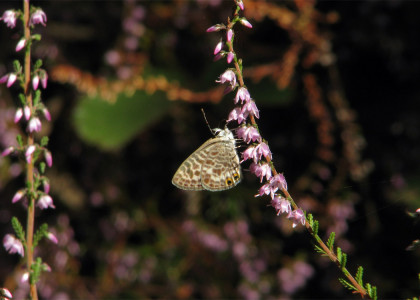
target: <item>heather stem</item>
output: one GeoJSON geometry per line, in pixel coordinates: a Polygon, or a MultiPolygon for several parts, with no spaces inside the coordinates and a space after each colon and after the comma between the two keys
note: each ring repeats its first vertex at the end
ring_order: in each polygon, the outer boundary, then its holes
{"type": "MultiPolygon", "coordinates": [[[[33,235],[34,229],[35,207],[35,203],[33,185],[33,181],[34,169],[33,160],[27,163],[26,176],[27,185],[29,189],[28,198],[29,203],[28,204],[27,227],[26,234],[26,248],[27,270],[31,274],[32,265],[33,263],[33,235]]],[[[26,100],[26,102],[32,112],[32,95],[30,87],[31,79],[31,46],[26,47],[24,62],[24,93],[26,100]]],[[[24,37],[28,42],[31,37],[29,22],[30,13],[29,0],[23,0],[24,22],[24,37]]],[[[30,298],[33,300],[37,300],[37,290],[35,282],[29,278],[30,290],[30,298]]],[[[33,132],[29,132],[27,142],[28,147],[34,144],[33,132]]]]}
{"type": "MultiPolygon", "coordinates": [[[[309,222],[305,222],[305,226],[310,234],[312,235],[319,245],[324,251],[327,256],[340,268],[345,275],[358,291],[362,297],[367,296],[369,297],[364,287],[359,284],[346,268],[340,265],[340,262],[334,251],[330,250],[328,247],[317,234],[315,234],[314,230],[309,222]]],[[[236,54],[233,61],[236,72],[238,82],[240,87],[244,87],[245,85],[242,72],[241,67],[238,60],[236,54]]],[[[294,209],[298,209],[299,208],[296,204],[291,196],[285,188],[280,188],[281,192],[283,193],[286,198],[291,204],[294,209]]],[[[270,157],[268,156],[264,156],[266,161],[271,167],[272,173],[274,176],[278,174],[270,157]]],[[[258,129],[258,126],[254,117],[251,113],[249,116],[252,126],[258,129]]],[[[227,41],[229,52],[234,53],[233,40],[231,41],[227,41]]],[[[232,29],[235,22],[228,20],[227,30],[232,29]]],[[[239,7],[237,6],[233,16],[233,20],[238,17],[239,13],[239,7]]]]}

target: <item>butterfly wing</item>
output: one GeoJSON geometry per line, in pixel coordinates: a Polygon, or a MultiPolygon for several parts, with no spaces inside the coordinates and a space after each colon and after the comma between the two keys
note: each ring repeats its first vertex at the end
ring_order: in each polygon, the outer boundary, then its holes
{"type": "Polygon", "coordinates": [[[212,191],[219,191],[229,189],[237,185],[241,181],[242,177],[239,159],[235,147],[234,140],[225,140],[215,139],[214,143],[210,144],[201,150],[204,154],[201,172],[201,182],[204,189],[212,191]]]}
{"type": "Polygon", "coordinates": [[[178,169],[173,177],[172,182],[176,187],[186,190],[201,190],[205,189],[211,191],[219,191],[229,189],[235,186],[241,181],[242,177],[239,159],[235,147],[235,143],[232,135],[232,139],[227,138],[216,137],[208,140],[187,158],[178,169]]]}
{"type": "Polygon", "coordinates": [[[172,182],[175,186],[181,189],[188,190],[203,190],[204,188],[201,181],[201,171],[204,158],[205,159],[203,151],[212,141],[213,139],[207,141],[188,157],[181,165],[176,172],[173,177],[172,182]]]}

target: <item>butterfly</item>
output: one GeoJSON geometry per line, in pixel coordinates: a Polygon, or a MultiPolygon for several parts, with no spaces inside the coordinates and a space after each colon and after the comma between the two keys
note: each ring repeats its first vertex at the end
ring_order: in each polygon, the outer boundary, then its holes
{"type": "Polygon", "coordinates": [[[235,139],[233,134],[228,128],[222,129],[214,128],[215,137],[208,140],[189,156],[181,165],[173,176],[172,183],[178,188],[186,190],[200,190],[219,191],[229,189],[234,187],[241,181],[242,177],[239,158],[236,149],[235,139]]]}

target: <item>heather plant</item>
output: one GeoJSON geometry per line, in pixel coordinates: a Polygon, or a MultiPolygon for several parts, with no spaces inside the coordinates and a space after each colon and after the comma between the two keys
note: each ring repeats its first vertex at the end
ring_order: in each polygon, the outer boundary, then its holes
{"type": "MultiPolygon", "coordinates": [[[[376,287],[368,283],[363,283],[363,269],[361,265],[354,276],[346,269],[347,254],[334,245],[335,233],[331,233],[325,244],[318,234],[318,222],[310,213],[306,213],[299,208],[287,190],[287,183],[284,175],[277,171],[272,160],[272,155],[267,141],[263,139],[258,127],[256,120],[260,118],[259,111],[250,93],[246,87],[242,73],[243,63],[234,50],[233,43],[235,36],[234,26],[238,24],[251,28],[253,27],[246,18],[242,17],[239,13],[245,9],[243,0],[237,0],[234,15],[224,24],[217,24],[209,28],[208,32],[221,31],[225,33],[225,39],[221,39],[215,48],[214,54],[218,60],[225,57],[228,64],[233,63],[233,67],[226,70],[216,82],[221,84],[228,83],[224,93],[237,91],[233,101],[237,105],[229,114],[228,122],[237,121],[240,127],[236,130],[237,136],[250,146],[241,153],[243,161],[252,160],[249,170],[260,178],[260,182],[264,182],[256,196],[260,197],[266,195],[271,197],[271,205],[276,210],[277,215],[284,214],[292,221],[294,228],[299,224],[305,226],[316,242],[315,250],[322,255],[328,256],[338,267],[347,279],[339,278],[340,282],[351,291],[359,294],[362,298],[366,297],[377,299],[376,287]],[[224,44],[227,49],[223,50],[224,44]]],[[[310,276],[308,272],[302,272],[310,276]]]]}
{"type": "MultiPolygon", "coordinates": [[[[32,63],[31,46],[42,38],[39,34],[34,33],[35,27],[41,25],[46,26],[47,17],[40,7],[30,6],[29,1],[23,1],[23,10],[6,10],[0,19],[12,30],[20,24],[23,32],[15,48],[16,52],[23,53],[22,61],[17,60],[13,61],[13,70],[0,78],[0,83],[5,83],[8,89],[17,84],[21,90],[18,95],[18,105],[14,115],[14,123],[20,123],[25,130],[25,134],[17,134],[15,145],[10,145],[2,152],[2,156],[14,156],[25,161],[25,185],[15,193],[11,203],[21,203],[27,214],[26,224],[21,221],[16,217],[11,217],[11,224],[15,233],[6,234],[3,239],[3,245],[10,254],[18,254],[25,259],[25,268],[21,275],[21,283],[29,283],[29,294],[31,299],[38,299],[37,284],[43,272],[50,271],[50,267],[36,254],[37,245],[44,237],[57,244],[56,236],[48,231],[48,224],[37,225],[35,221],[35,209],[44,210],[50,208],[55,208],[52,198],[49,194],[50,190],[49,180],[45,175],[45,169],[52,166],[52,156],[47,147],[48,138],[37,134],[42,132],[42,120],[51,121],[51,115],[43,103],[41,95],[41,86],[44,90],[47,86],[48,74],[42,67],[42,60],[32,63]]],[[[4,288],[2,298],[13,298],[8,290],[4,288]]]]}
{"type": "MultiPolygon", "coordinates": [[[[393,176],[391,182],[385,181],[386,196],[375,190],[368,177],[379,162],[362,153],[368,143],[357,112],[354,108],[369,90],[347,99],[348,91],[340,81],[335,41],[336,25],[341,16],[356,19],[352,11],[333,12],[335,4],[323,1],[264,1],[254,0],[140,1],[124,0],[101,3],[90,1],[81,3],[49,1],[42,2],[49,19],[38,9],[28,7],[30,22],[25,22],[25,11],[9,10],[0,15],[4,30],[30,30],[29,38],[12,35],[19,51],[8,56],[20,57],[21,53],[48,58],[34,64],[16,63],[7,71],[0,63],[0,75],[6,94],[0,94],[0,145],[4,155],[0,159],[0,223],[4,239],[0,263],[1,298],[28,299],[37,299],[113,299],[164,298],[193,299],[349,298],[409,297],[415,279],[417,239],[405,252],[406,236],[414,236],[408,223],[401,222],[406,206],[389,205],[396,214],[383,220],[378,207],[389,199],[412,199],[418,195],[416,181],[409,184],[404,174],[393,176]],[[227,192],[185,192],[172,187],[170,180],[181,160],[210,136],[199,110],[204,108],[211,127],[228,126],[235,136],[243,176],[240,184],[227,192]],[[35,213],[34,224],[28,227],[22,216],[31,205],[35,213]],[[28,265],[28,232],[32,232],[32,270],[28,265]],[[6,98],[23,89],[16,108],[6,98]],[[43,101],[48,80],[48,111],[43,101]],[[24,69],[28,64],[31,68],[28,86],[24,69]],[[57,243],[35,243],[44,236],[57,243]],[[17,186],[23,172],[28,185],[17,186]],[[377,239],[380,228],[385,232],[383,240],[377,239]],[[54,214],[48,214],[45,208],[54,208],[54,214]],[[45,29],[40,40],[37,29],[45,29]]],[[[390,155],[390,147],[380,147],[374,159],[387,152],[386,164],[400,166],[398,155],[390,155]]],[[[353,26],[348,35],[373,38],[364,27],[355,31],[353,26]]],[[[399,37],[391,56],[408,45],[399,37]]],[[[380,10],[377,24],[387,24],[387,14],[380,10]]],[[[392,124],[396,133],[405,132],[401,124],[392,124]]],[[[377,106],[385,110],[389,106],[382,98],[377,106]]],[[[0,32],[2,45],[11,44],[0,32]]],[[[396,115],[404,110],[392,103],[396,115]]],[[[374,126],[381,133],[386,126],[374,126]]],[[[355,77],[365,78],[358,69],[355,77]]],[[[413,120],[410,133],[415,136],[413,120]]],[[[395,143],[404,150],[405,143],[395,143]]],[[[404,4],[392,3],[399,9],[404,4]]],[[[418,212],[409,215],[418,219],[418,212]]]]}

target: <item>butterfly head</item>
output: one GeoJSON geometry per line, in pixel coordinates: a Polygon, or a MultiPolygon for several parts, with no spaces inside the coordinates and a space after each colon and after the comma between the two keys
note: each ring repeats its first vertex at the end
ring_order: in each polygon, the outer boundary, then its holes
{"type": "Polygon", "coordinates": [[[224,128],[226,129],[222,129],[218,128],[213,129],[213,131],[216,136],[217,137],[226,140],[235,140],[233,133],[226,127],[224,128]]]}

